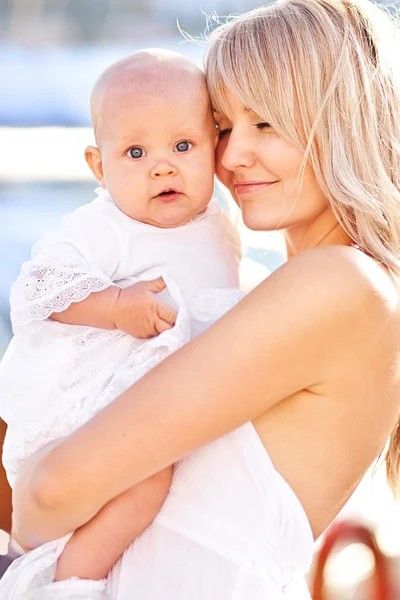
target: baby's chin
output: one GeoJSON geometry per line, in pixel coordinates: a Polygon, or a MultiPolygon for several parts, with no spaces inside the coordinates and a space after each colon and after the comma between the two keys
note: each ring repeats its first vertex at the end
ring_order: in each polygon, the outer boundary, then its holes
{"type": "Polygon", "coordinates": [[[153,214],[145,215],[139,220],[149,225],[161,228],[176,228],[187,224],[201,217],[206,211],[208,203],[196,209],[192,210],[183,210],[182,207],[175,207],[171,206],[162,208],[162,210],[154,211],[153,214]]]}

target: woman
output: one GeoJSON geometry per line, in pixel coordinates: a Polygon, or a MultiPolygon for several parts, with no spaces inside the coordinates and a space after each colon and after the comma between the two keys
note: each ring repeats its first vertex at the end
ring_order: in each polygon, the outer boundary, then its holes
{"type": "Polygon", "coordinates": [[[62,444],[34,458],[19,477],[14,500],[16,534],[28,547],[61,536],[89,522],[114,496],[187,455],[177,466],[170,495],[152,526],[130,547],[109,577],[108,592],[118,600],[274,599],[308,597],[303,579],[312,557],[312,537],[317,538],[335,517],[391,434],[387,460],[389,478],[395,490],[398,482],[399,453],[398,449],[400,317],[398,276],[400,272],[400,90],[388,19],[370,3],[345,0],[286,0],[235,19],[217,30],[208,54],[207,74],[220,134],[217,174],[240,206],[246,226],[259,230],[284,229],[289,260],[205,333],[162,363],[62,444]]]}

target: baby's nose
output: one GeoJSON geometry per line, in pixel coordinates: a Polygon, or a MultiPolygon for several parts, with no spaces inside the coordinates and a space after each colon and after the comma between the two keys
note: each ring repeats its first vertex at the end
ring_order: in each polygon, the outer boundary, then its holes
{"type": "Polygon", "coordinates": [[[163,176],[172,176],[176,175],[177,171],[175,167],[170,163],[167,161],[161,161],[163,162],[158,162],[153,168],[151,174],[152,178],[159,178],[163,176]]]}

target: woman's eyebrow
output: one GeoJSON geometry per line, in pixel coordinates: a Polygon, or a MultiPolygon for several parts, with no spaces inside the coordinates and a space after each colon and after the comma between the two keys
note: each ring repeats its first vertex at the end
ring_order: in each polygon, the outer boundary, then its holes
{"type": "Polygon", "coordinates": [[[230,120],[228,116],[227,115],[223,113],[218,111],[214,111],[213,114],[214,119],[217,120],[230,120]]]}

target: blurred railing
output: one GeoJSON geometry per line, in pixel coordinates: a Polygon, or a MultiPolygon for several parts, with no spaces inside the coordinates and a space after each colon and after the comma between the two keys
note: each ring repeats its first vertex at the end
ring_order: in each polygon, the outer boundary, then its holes
{"type": "Polygon", "coordinates": [[[363,545],[372,552],[375,564],[374,569],[367,583],[368,591],[362,590],[362,596],[352,595],[353,598],[362,598],[362,600],[395,600],[399,598],[395,591],[395,584],[392,566],[389,560],[381,550],[372,531],[367,527],[359,523],[346,521],[342,521],[333,525],[327,533],[323,544],[317,556],[312,586],[312,600],[330,600],[334,598],[326,584],[325,577],[326,567],[331,556],[338,547],[342,550],[344,546],[356,543],[363,545]]]}

